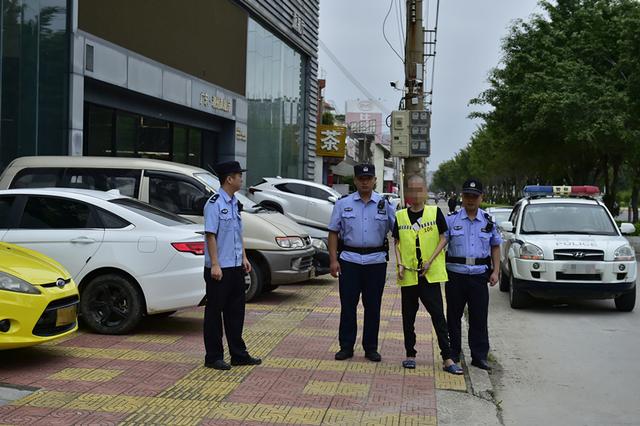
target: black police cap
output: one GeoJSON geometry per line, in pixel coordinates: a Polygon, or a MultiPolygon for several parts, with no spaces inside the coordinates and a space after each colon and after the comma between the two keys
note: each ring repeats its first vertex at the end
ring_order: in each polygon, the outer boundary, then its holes
{"type": "Polygon", "coordinates": [[[375,166],[372,164],[362,163],[364,164],[359,164],[354,166],[354,173],[356,177],[361,176],[371,176],[375,177],[375,166]]]}
{"type": "Polygon", "coordinates": [[[479,180],[475,179],[467,179],[463,184],[462,189],[462,193],[474,194],[481,195],[483,194],[483,186],[481,182],[479,180]]]}
{"type": "Polygon", "coordinates": [[[246,169],[241,168],[239,162],[235,161],[229,161],[227,162],[218,163],[214,168],[215,171],[218,176],[228,175],[234,173],[240,173],[246,171],[246,169]]]}

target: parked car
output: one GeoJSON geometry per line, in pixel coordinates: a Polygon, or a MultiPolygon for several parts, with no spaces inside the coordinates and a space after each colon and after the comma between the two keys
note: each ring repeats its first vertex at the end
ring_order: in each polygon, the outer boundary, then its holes
{"type": "Polygon", "coordinates": [[[338,192],[327,186],[313,182],[296,179],[271,177],[263,178],[261,182],[248,188],[248,196],[258,204],[268,208],[273,209],[288,216],[297,223],[322,229],[327,231],[334,204],[342,196],[338,192]]]}
{"type": "MultiPolygon", "coordinates": [[[[100,157],[42,156],[20,158],[13,161],[0,177],[0,189],[15,188],[66,187],[102,190],[118,189],[121,194],[147,202],[154,206],[177,214],[198,223],[203,223],[203,204],[221,187],[218,178],[204,169],[187,165],[151,159],[100,157]]],[[[295,222],[281,214],[258,207],[252,207],[255,203],[238,193],[239,199],[246,209],[243,215],[243,237],[248,258],[252,266],[252,272],[246,278],[246,296],[248,301],[264,291],[271,291],[279,285],[304,281],[314,276],[313,265],[314,248],[309,237],[295,222]]]]}
{"type": "Polygon", "coordinates": [[[572,193],[572,187],[525,187],[527,196],[516,204],[508,221],[499,224],[505,238],[501,250],[501,261],[502,277],[499,288],[503,291],[509,291],[511,308],[525,308],[533,297],[552,299],[566,298],[605,299],[615,299],[615,307],[621,311],[632,311],[635,305],[637,268],[634,250],[622,235],[635,231],[633,224],[623,223],[619,228],[603,202],[590,196],[594,191],[573,191],[574,196],[559,195],[572,193]]]}
{"type": "Polygon", "coordinates": [[[80,298],[79,310],[83,320],[94,332],[109,334],[122,334],[131,331],[144,315],[172,312],[179,309],[198,305],[204,299],[203,270],[204,239],[201,225],[134,199],[120,195],[117,191],[102,192],[98,191],[60,188],[0,190],[0,202],[10,206],[10,215],[0,231],[0,240],[20,245],[44,253],[60,262],[79,286],[80,298]]]}
{"type": "MultiPolygon", "coordinates": [[[[54,260],[40,253],[12,244],[0,243],[0,350],[17,348],[35,345],[67,336],[77,330],[77,307],[79,300],[77,287],[68,271],[54,260]]],[[[0,199],[0,224],[8,219],[9,205],[4,199],[0,199]]]]}
{"type": "Polygon", "coordinates": [[[394,193],[380,193],[380,195],[381,195],[387,199],[389,203],[393,206],[395,210],[398,210],[401,202],[401,199],[399,195],[394,193]]]}
{"type": "Polygon", "coordinates": [[[508,220],[514,207],[488,207],[485,211],[492,216],[493,221],[496,225],[508,220]]]}

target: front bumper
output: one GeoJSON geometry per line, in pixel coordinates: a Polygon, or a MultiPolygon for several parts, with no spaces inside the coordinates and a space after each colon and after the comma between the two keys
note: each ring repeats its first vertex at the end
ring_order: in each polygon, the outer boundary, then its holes
{"type": "Polygon", "coordinates": [[[271,272],[271,284],[275,285],[290,284],[305,281],[311,278],[315,275],[313,267],[315,250],[312,246],[305,249],[295,250],[259,251],[264,257],[268,264],[271,272]]]}
{"type": "Polygon", "coordinates": [[[637,273],[637,265],[635,261],[603,261],[595,262],[573,261],[513,259],[513,267],[514,288],[525,291],[535,297],[542,298],[564,298],[605,299],[613,298],[630,291],[634,289],[637,273]]]}
{"type": "Polygon", "coordinates": [[[0,320],[5,328],[8,322],[8,330],[0,332],[0,350],[31,346],[39,344],[66,336],[76,331],[78,327],[77,318],[77,307],[79,300],[76,284],[72,281],[61,289],[57,287],[38,287],[41,293],[37,295],[17,293],[4,291],[0,295],[0,320]],[[73,316],[69,317],[70,312],[73,316]]]}

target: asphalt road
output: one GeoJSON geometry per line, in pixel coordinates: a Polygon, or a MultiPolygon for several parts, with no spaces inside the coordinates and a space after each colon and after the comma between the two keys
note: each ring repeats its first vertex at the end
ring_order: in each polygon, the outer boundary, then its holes
{"type": "Polygon", "coordinates": [[[513,310],[509,306],[507,293],[501,293],[496,286],[491,291],[489,324],[492,352],[499,366],[492,376],[496,395],[505,425],[636,425],[640,424],[640,327],[640,305],[631,314],[616,311],[612,300],[575,302],[568,305],[555,305],[550,302],[541,302],[526,310],[513,310]]]}

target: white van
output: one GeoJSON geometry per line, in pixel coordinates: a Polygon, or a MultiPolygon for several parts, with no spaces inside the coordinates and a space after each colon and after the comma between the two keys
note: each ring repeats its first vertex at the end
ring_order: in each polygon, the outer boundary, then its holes
{"type": "MultiPolygon", "coordinates": [[[[147,202],[154,206],[173,212],[199,223],[203,222],[202,212],[205,201],[220,188],[219,180],[211,173],[198,167],[158,160],[114,157],[46,156],[20,157],[8,166],[0,177],[0,189],[55,187],[65,187],[102,190],[118,189],[121,194],[147,202]]],[[[278,285],[304,281],[314,276],[313,259],[315,251],[310,238],[296,223],[283,215],[257,206],[242,194],[236,194],[244,208],[243,222],[244,228],[243,237],[248,258],[252,266],[252,272],[247,277],[246,298],[250,300],[261,292],[274,290],[278,285]]]]}

